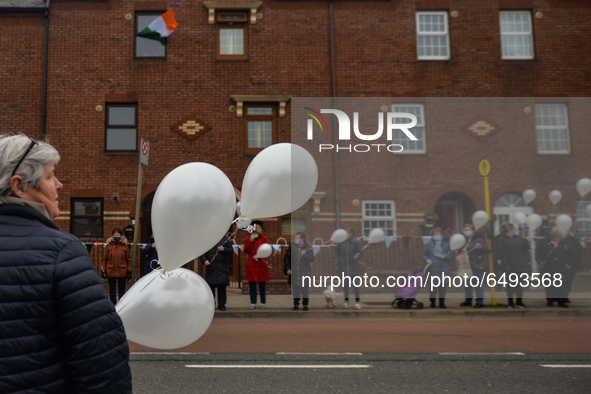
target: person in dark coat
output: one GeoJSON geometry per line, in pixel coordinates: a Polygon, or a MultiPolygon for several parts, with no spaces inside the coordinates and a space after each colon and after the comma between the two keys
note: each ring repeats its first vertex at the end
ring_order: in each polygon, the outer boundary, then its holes
{"type": "Polygon", "coordinates": [[[352,285],[354,289],[356,301],[355,309],[361,309],[360,298],[360,287],[354,285],[354,277],[359,276],[360,274],[360,264],[359,259],[363,256],[363,251],[360,242],[354,235],[354,231],[351,228],[347,230],[348,236],[347,240],[336,245],[335,256],[335,264],[342,277],[350,277],[350,280],[346,278],[343,282],[344,297],[345,301],[343,305],[344,309],[349,307],[349,289],[352,285]]]}
{"type": "Polygon", "coordinates": [[[422,259],[428,266],[427,270],[433,282],[434,277],[439,277],[441,283],[437,286],[431,286],[430,295],[430,307],[435,309],[436,305],[437,295],[439,298],[439,308],[446,308],[445,302],[446,292],[446,286],[442,276],[450,277],[450,270],[449,263],[453,258],[449,244],[443,240],[443,230],[437,226],[433,231],[432,239],[426,244],[422,252],[422,259]]]}
{"type": "MultiPolygon", "coordinates": [[[[501,234],[495,239],[496,259],[500,262],[501,272],[505,273],[508,284],[510,277],[515,277],[512,274],[520,275],[524,273],[531,274],[530,253],[529,242],[524,238],[518,235],[516,225],[506,222],[501,225],[501,234]]],[[[506,285],[506,289],[508,300],[508,308],[526,308],[522,298],[524,289],[522,280],[518,280],[516,286],[506,285]],[[515,302],[512,298],[515,297],[515,302]]]]}
{"type": "Polygon", "coordinates": [[[231,228],[230,233],[225,235],[216,245],[200,257],[201,261],[205,266],[205,278],[212,291],[215,300],[215,291],[217,288],[218,298],[218,309],[225,312],[227,297],[226,288],[229,284],[229,271],[231,264],[231,259],[233,251],[231,236],[231,228]]]}
{"type": "Polygon", "coordinates": [[[292,310],[299,310],[300,297],[301,298],[304,312],[309,309],[309,288],[304,286],[302,277],[311,275],[311,267],[315,259],[312,246],[306,242],[306,237],[304,232],[298,232],[294,237],[294,242],[290,244],[284,257],[284,272],[288,277],[288,282],[292,288],[292,294],[294,305],[292,310]]]}
{"type": "Polygon", "coordinates": [[[580,261],[577,248],[568,236],[564,238],[558,228],[554,227],[547,238],[536,246],[536,257],[541,270],[542,277],[549,275],[551,286],[545,286],[546,297],[548,306],[553,306],[556,302],[560,307],[567,308],[569,307],[567,300],[571,282],[570,278],[575,270],[580,268],[580,261]]]}
{"type": "Polygon", "coordinates": [[[259,259],[254,257],[262,244],[268,243],[268,239],[263,233],[263,223],[257,220],[252,222],[252,225],[255,226],[255,232],[245,238],[244,251],[248,256],[245,278],[249,283],[249,289],[251,304],[249,309],[255,309],[257,298],[257,285],[258,283],[261,303],[260,308],[264,310],[266,302],[266,283],[270,278],[269,267],[267,259],[259,259]]]}
{"type": "Polygon", "coordinates": [[[129,361],[129,350],[123,325],[107,295],[86,249],[76,237],[60,230],[51,220],[59,215],[58,193],[63,187],[54,174],[55,165],[60,159],[58,152],[48,143],[34,141],[23,135],[0,136],[0,256],[0,370],[0,392],[71,393],[77,392],[108,393],[132,393],[132,382],[129,361]]]}
{"type": "Polygon", "coordinates": [[[471,282],[465,283],[465,301],[460,304],[460,306],[471,306],[473,293],[475,289],[477,299],[474,308],[482,308],[484,305],[484,277],[487,271],[487,257],[490,252],[486,245],[484,238],[480,233],[476,232],[472,223],[465,223],[463,233],[466,239],[466,244],[461,248],[460,253],[456,258],[458,261],[460,256],[468,260],[470,269],[470,273],[469,277],[478,277],[478,285],[472,286],[475,280],[471,282]]]}
{"type": "Polygon", "coordinates": [[[146,246],[143,249],[143,253],[146,257],[146,264],[144,270],[144,275],[146,275],[153,271],[161,268],[159,263],[159,259],[156,244],[153,235],[148,239],[146,246]]]}

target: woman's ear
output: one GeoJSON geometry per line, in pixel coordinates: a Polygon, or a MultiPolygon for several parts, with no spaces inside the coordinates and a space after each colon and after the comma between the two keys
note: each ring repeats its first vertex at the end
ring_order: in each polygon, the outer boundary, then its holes
{"type": "Polygon", "coordinates": [[[25,195],[23,186],[24,185],[23,181],[22,176],[18,175],[14,175],[10,180],[10,183],[12,191],[15,195],[22,198],[25,195]]]}

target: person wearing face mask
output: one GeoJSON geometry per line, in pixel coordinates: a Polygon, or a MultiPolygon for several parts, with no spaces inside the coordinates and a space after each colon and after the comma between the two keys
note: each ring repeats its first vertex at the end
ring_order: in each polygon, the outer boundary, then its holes
{"type": "Polygon", "coordinates": [[[258,284],[261,302],[260,309],[264,309],[266,302],[266,282],[270,280],[269,268],[267,259],[257,259],[254,257],[262,244],[268,243],[268,239],[263,233],[263,222],[256,220],[251,223],[255,228],[255,232],[245,238],[244,251],[248,256],[245,278],[249,283],[249,289],[251,304],[249,309],[255,309],[257,301],[257,284],[258,284]]]}
{"type": "Polygon", "coordinates": [[[472,223],[466,223],[463,229],[463,233],[466,239],[466,244],[461,248],[456,260],[459,266],[464,262],[465,272],[460,273],[458,268],[458,275],[463,277],[464,273],[468,275],[468,280],[465,284],[465,301],[460,304],[461,307],[472,306],[472,296],[475,289],[476,295],[476,303],[473,308],[482,308],[484,299],[484,283],[483,276],[486,275],[486,266],[487,262],[486,257],[490,252],[486,245],[485,241],[481,234],[474,231],[474,227],[472,223]],[[477,277],[479,285],[471,286],[470,277],[472,276],[477,277]]]}
{"type": "Polygon", "coordinates": [[[313,250],[311,245],[306,242],[306,238],[304,232],[298,232],[294,237],[294,242],[290,244],[284,257],[284,272],[288,277],[288,282],[292,287],[292,294],[294,305],[293,310],[299,310],[300,297],[302,300],[303,310],[307,312],[309,303],[309,291],[308,287],[304,287],[302,277],[311,275],[311,266],[315,259],[313,250]]]}
{"type": "MultiPolygon", "coordinates": [[[[514,274],[519,278],[521,274],[525,273],[529,274],[531,271],[529,242],[524,238],[518,235],[516,226],[510,222],[501,223],[501,234],[495,239],[496,260],[500,261],[501,270],[506,273],[508,283],[510,276],[514,278],[514,274]]],[[[526,308],[522,298],[524,290],[522,281],[519,279],[516,286],[507,285],[506,289],[508,300],[508,308],[526,308]],[[515,302],[512,298],[515,297],[515,302]]]]}
{"type": "MultiPolygon", "coordinates": [[[[425,246],[422,253],[422,259],[428,266],[427,270],[432,279],[436,276],[441,279],[442,275],[449,277],[450,273],[449,261],[453,259],[449,244],[443,240],[443,231],[439,226],[433,229],[433,234],[432,238],[425,246]]],[[[430,307],[435,309],[436,305],[437,295],[439,298],[439,308],[446,308],[445,302],[446,292],[446,288],[442,283],[438,286],[433,286],[432,290],[430,290],[430,307]]]]}
{"type": "Polygon", "coordinates": [[[107,240],[107,245],[104,251],[103,264],[101,267],[102,277],[108,280],[110,299],[114,305],[117,302],[116,291],[118,287],[119,299],[126,293],[126,280],[131,280],[131,273],[132,269],[131,260],[127,239],[122,234],[121,229],[117,228],[112,231],[112,237],[107,240]]]}
{"type": "Polygon", "coordinates": [[[536,257],[541,268],[541,275],[547,274],[550,275],[552,286],[546,286],[545,289],[548,306],[553,306],[555,302],[561,307],[568,308],[568,294],[570,290],[570,283],[569,279],[580,265],[580,260],[578,255],[578,251],[574,245],[568,238],[562,235],[557,227],[553,227],[547,238],[536,247],[536,257]],[[557,281],[553,280],[559,277],[561,282],[560,286],[554,286],[557,281]]]}

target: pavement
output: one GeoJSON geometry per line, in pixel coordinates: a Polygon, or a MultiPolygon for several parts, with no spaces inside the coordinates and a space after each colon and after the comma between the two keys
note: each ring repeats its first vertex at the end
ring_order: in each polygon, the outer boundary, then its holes
{"type": "Polygon", "coordinates": [[[418,296],[417,301],[425,303],[423,308],[401,309],[392,306],[393,298],[367,298],[361,297],[361,309],[355,309],[354,304],[348,308],[343,307],[344,300],[342,296],[337,294],[334,301],[335,307],[328,307],[325,298],[310,298],[308,311],[303,311],[301,304],[299,310],[293,311],[293,300],[289,294],[267,295],[267,301],[264,309],[259,308],[260,304],[253,310],[249,309],[250,303],[250,295],[243,295],[241,289],[227,288],[228,297],[225,311],[216,310],[214,319],[283,319],[331,320],[469,320],[504,319],[519,319],[523,318],[538,319],[591,319],[591,299],[588,294],[572,294],[570,299],[572,303],[566,308],[555,306],[549,308],[546,304],[546,299],[539,296],[528,298],[527,290],[522,301],[527,305],[527,309],[509,309],[506,304],[505,293],[497,294],[494,306],[490,297],[484,299],[485,308],[460,307],[459,304],[465,300],[458,295],[447,296],[445,309],[429,307],[428,295],[418,296]]]}

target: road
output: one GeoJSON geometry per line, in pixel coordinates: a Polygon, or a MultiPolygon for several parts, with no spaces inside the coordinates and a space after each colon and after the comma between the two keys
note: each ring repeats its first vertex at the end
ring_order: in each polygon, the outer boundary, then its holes
{"type": "Polygon", "coordinates": [[[422,392],[442,393],[446,392],[469,393],[554,393],[559,392],[588,393],[591,386],[591,363],[588,355],[558,354],[399,354],[387,353],[326,355],[318,354],[176,354],[170,355],[154,354],[132,355],[132,368],[135,393],[284,393],[409,393],[422,392]]]}
{"type": "Polygon", "coordinates": [[[512,392],[526,393],[563,392],[578,393],[588,392],[591,385],[591,321],[583,319],[570,320],[442,321],[237,321],[215,320],[205,335],[192,346],[172,352],[158,352],[131,343],[134,393],[196,393],[209,392],[246,393],[250,392],[277,393],[330,392],[349,393],[365,392],[378,393],[405,392],[512,392]]]}

